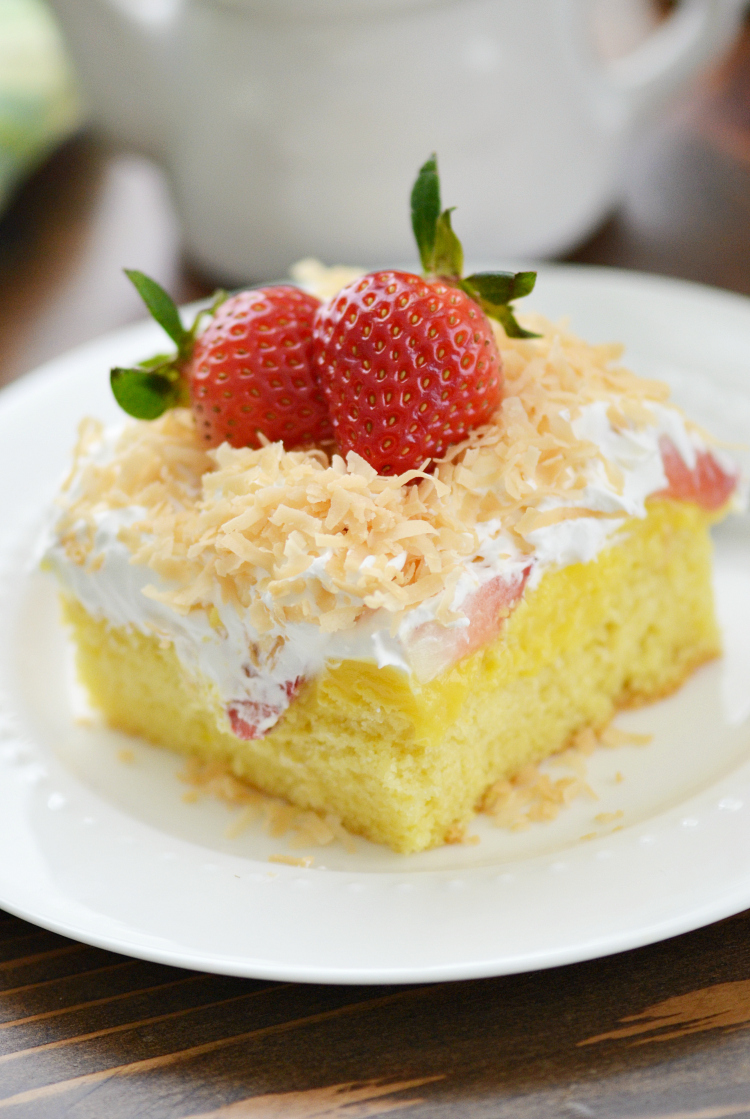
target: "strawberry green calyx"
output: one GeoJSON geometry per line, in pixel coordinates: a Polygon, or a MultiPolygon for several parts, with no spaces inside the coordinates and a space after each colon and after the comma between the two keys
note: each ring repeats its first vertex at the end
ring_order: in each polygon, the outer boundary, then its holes
{"type": "Polygon", "coordinates": [[[478,302],[487,315],[499,321],[509,337],[526,338],[534,338],[540,336],[522,328],[515,318],[511,304],[511,300],[523,297],[534,289],[537,274],[533,271],[524,271],[519,273],[501,272],[486,272],[475,273],[462,280],[460,285],[464,291],[478,302]]]}
{"type": "Polygon", "coordinates": [[[131,417],[142,420],[154,420],[170,408],[190,404],[179,370],[174,367],[164,355],[160,355],[153,360],[155,364],[154,369],[149,368],[149,362],[143,362],[140,366],[133,368],[113,367],[110,372],[110,384],[117,403],[131,417]]]}
{"type": "Polygon", "coordinates": [[[433,153],[420,170],[411,195],[412,225],[426,279],[442,279],[460,288],[480,305],[486,314],[500,322],[509,338],[534,338],[539,336],[521,327],[515,317],[511,301],[529,294],[535,286],[536,273],[532,271],[518,272],[482,272],[463,277],[463,248],[451,225],[451,214],[454,208],[441,210],[440,189],[436,155],[433,153]]]}
{"type": "Polygon", "coordinates": [[[140,420],[154,420],[171,407],[190,406],[190,393],[183,369],[191,354],[196,335],[205,314],[212,314],[226,297],[226,292],[217,292],[209,310],[199,312],[191,328],[187,330],[182,324],[177,307],[166,291],[155,281],[140,271],[126,269],[125,273],[138,292],[154,320],[161,326],[177,348],[176,353],[156,355],[131,368],[114,367],[110,373],[110,382],[113,393],[119,405],[129,415],[140,420]]]}

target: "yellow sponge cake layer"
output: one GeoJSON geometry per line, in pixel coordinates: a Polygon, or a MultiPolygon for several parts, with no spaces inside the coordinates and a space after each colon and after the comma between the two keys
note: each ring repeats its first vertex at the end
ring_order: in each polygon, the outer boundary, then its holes
{"type": "Polygon", "coordinates": [[[76,639],[78,671],[92,701],[111,726],[145,737],[153,743],[206,760],[224,760],[236,774],[266,792],[283,796],[298,806],[335,812],[350,830],[405,853],[439,845],[469,819],[488,784],[559,750],[583,725],[603,726],[618,707],[647,702],[674,690],[696,666],[720,653],[711,592],[710,514],[689,502],[651,500],[647,518],[628,521],[611,546],[592,561],[549,571],[515,608],[499,637],[425,685],[400,670],[357,660],[333,664],[314,680],[307,681],[275,727],[263,738],[247,741],[235,737],[213,686],[186,673],[172,646],[132,629],[116,628],[89,615],[75,599],[67,598],[64,607],[76,639]]]}

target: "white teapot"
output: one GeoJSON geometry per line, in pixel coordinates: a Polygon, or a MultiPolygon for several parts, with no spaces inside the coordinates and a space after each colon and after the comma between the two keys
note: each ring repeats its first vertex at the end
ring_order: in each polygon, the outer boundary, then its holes
{"type": "MultiPolygon", "coordinates": [[[[651,107],[730,42],[745,0],[686,0],[635,49],[609,64],[596,56],[591,22],[597,0],[53,0],[75,57],[95,121],[117,140],[155,156],[166,168],[181,217],[187,250],[204,271],[228,283],[279,277],[300,255],[370,265],[413,259],[407,197],[417,169],[432,150],[439,153],[445,198],[459,207],[454,221],[469,258],[536,257],[563,252],[590,231],[617,199],[621,162],[634,132],[651,107]]],[[[638,7],[644,0],[619,0],[620,7],[638,7]]]]}

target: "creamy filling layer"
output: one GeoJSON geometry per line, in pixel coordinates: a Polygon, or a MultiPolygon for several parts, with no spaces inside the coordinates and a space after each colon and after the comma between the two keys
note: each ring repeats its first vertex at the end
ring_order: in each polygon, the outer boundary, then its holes
{"type": "MultiPolygon", "coordinates": [[[[76,597],[89,613],[117,627],[132,627],[172,645],[188,673],[202,675],[215,686],[234,734],[250,739],[266,733],[275,725],[304,680],[318,675],[329,661],[364,660],[397,668],[424,683],[494,638],[527,587],[534,587],[548,569],[591,560],[613,539],[627,518],[646,516],[646,499],[663,491],[698,500],[705,475],[716,484],[703,503],[713,508],[725,503],[735,485],[734,471],[715,451],[709,451],[676,410],[652,403],[655,425],[617,430],[608,420],[608,401],[598,401],[584,406],[572,424],[575,435],[598,446],[603,460],[592,460],[583,487],[575,488],[566,499],[546,498],[537,507],[551,522],[528,533],[526,550],[494,519],[476,525],[478,548],[464,561],[451,606],[458,619],[447,626],[436,619],[439,595],[406,612],[395,627],[387,610],[370,611],[351,628],[328,634],[313,623],[285,624],[261,641],[247,614],[217,595],[211,609],[194,608],[182,616],[171,605],[143,592],[145,588],[172,589],[148,565],[135,564],[119,533],[141,519],[145,511],[136,505],[95,513],[95,536],[88,561],[75,562],[51,525],[45,552],[46,565],[54,570],[66,592],[76,597]],[[567,515],[554,520],[563,503],[567,515]]],[[[112,455],[120,429],[112,429],[90,454],[102,462],[112,455]]],[[[305,579],[320,578],[329,557],[324,553],[305,571],[305,579]]]]}

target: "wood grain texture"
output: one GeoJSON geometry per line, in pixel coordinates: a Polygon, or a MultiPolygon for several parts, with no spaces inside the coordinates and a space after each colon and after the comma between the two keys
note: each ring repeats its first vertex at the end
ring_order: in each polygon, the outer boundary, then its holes
{"type": "MultiPolygon", "coordinates": [[[[374,1116],[397,1111],[416,1116],[607,1116],[637,1119],[740,1115],[750,1107],[750,1032],[734,1028],[750,1020],[750,913],[662,944],[606,959],[529,975],[413,988],[348,988],[266,983],[192,974],[120,959],[121,966],[52,982],[56,1003],[30,1001],[31,1021],[24,1023],[16,1004],[6,1013],[0,1072],[0,1114],[25,1118],[187,1119],[191,1116],[374,1116]],[[94,1001],[80,998],[97,973],[113,984],[94,1001]],[[660,1045],[633,1044],[651,1033],[660,1037],[660,1045]]],[[[23,998],[47,1000],[51,986],[43,981],[24,991],[23,998]]]]}
{"type": "Polygon", "coordinates": [[[194,1119],[313,1119],[318,1116],[342,1119],[353,1116],[362,1117],[380,1115],[412,1107],[425,1101],[410,1092],[407,1098],[392,1098],[410,1089],[421,1087],[442,1078],[430,1077],[408,1081],[348,1083],[296,1092],[272,1093],[238,1101],[191,1118],[194,1119]]]}
{"type": "MultiPolygon", "coordinates": [[[[0,912],[0,1116],[16,1119],[232,1119],[267,1117],[354,1119],[399,1113],[421,1119],[721,1119],[750,1113],[750,912],[662,944],[589,963],[505,978],[405,988],[329,987],[252,981],[187,972],[80,945],[0,912]]],[[[137,298],[120,271],[123,264],[150,271],[182,301],[210,288],[181,259],[177,224],[162,173],[141,157],[112,152],[84,134],[70,143],[26,186],[0,224],[0,383],[67,348],[142,315],[137,298]]],[[[682,96],[634,149],[623,173],[623,201],[614,217],[570,258],[683,276],[750,293],[750,29],[725,64],[682,96]]]]}
{"type": "Polygon", "coordinates": [[[664,1041],[708,1030],[719,1029],[724,1031],[750,1027],[750,980],[740,980],[691,991],[684,995],[674,996],[646,1008],[638,1014],[630,1015],[622,1019],[622,1023],[632,1023],[584,1040],[578,1045],[592,1045],[603,1041],[638,1038],[633,1044],[645,1044],[664,1041]]]}

